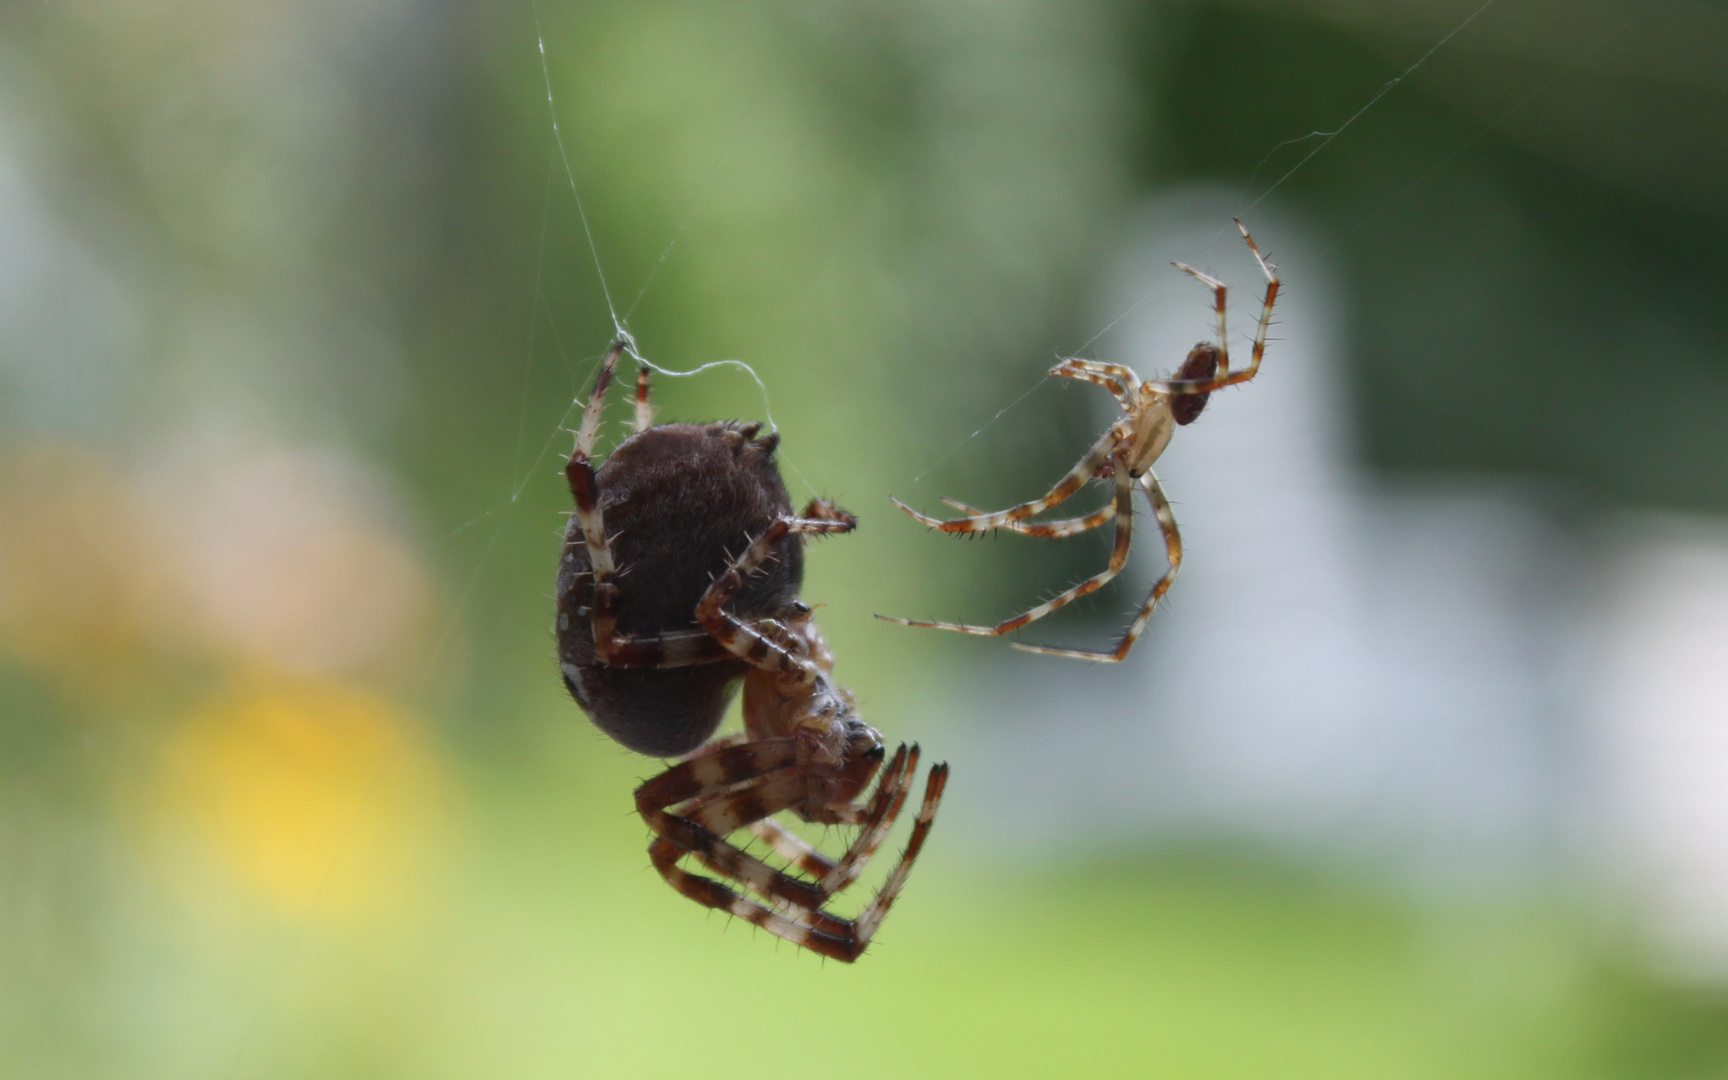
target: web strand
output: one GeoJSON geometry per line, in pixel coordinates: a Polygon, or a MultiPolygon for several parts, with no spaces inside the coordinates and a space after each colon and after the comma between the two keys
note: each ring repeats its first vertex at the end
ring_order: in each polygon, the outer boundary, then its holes
{"type": "Polygon", "coordinates": [[[1367,102],[1336,129],[1330,132],[1313,132],[1308,135],[1281,143],[1261,162],[1261,167],[1282,147],[1318,136],[1324,136],[1320,144],[1313,149],[1256,198],[1245,206],[1236,216],[1240,217],[1255,208],[1321,152],[1334,140],[1370,110],[1392,90],[1419,69],[1441,49],[1499,0],[1487,0],[1436,43],[1410,66],[1382,86],[1367,102]]]}
{"type": "MultiPolygon", "coordinates": [[[[1278,143],[1251,171],[1247,187],[1250,191],[1254,176],[1283,148],[1317,138],[1323,140],[1259,195],[1245,204],[1232,216],[1242,218],[1259,205],[1383,99],[1397,86],[1406,80],[1429,61],[1436,53],[1499,0],[1486,0],[1482,4],[1403,71],[1389,80],[1362,106],[1338,127],[1330,131],[1317,131],[1278,143]]],[[[1151,289],[1139,296],[1070,354],[1078,357],[1147,302],[1154,293],[1151,289]]],[[[1229,226],[1223,226],[1206,241],[1210,244],[1229,231],[1229,226]]]]}
{"type": "Polygon", "coordinates": [[[539,60],[547,99],[552,133],[579,216],[590,251],[596,272],[615,330],[622,335],[625,331],[612,297],[602,265],[597,246],[561,132],[537,0],[532,6],[539,60]]]}
{"type": "Polygon", "coordinates": [[[659,273],[668,261],[675,247],[705,202],[719,172],[721,166],[736,141],[744,119],[753,111],[756,99],[760,92],[759,88],[750,97],[736,118],[709,168],[698,185],[697,194],[692,198],[689,208],[651,268],[638,292],[623,315],[623,321],[627,323],[631,315],[646,295],[659,273]]]}
{"type": "Polygon", "coordinates": [[[1590,57],[1657,6],[1663,0],[1651,0],[1590,47],[1579,54],[1522,99],[1504,111],[1400,191],[1362,218],[1325,250],[1329,255],[1363,228],[1424,184],[1467,150],[1492,132],[1508,119],[1546,92],[1590,57]]]}

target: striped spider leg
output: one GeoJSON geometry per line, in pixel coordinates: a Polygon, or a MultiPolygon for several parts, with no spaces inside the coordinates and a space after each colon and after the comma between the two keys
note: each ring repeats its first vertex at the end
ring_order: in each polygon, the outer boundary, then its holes
{"type": "Polygon", "coordinates": [[[807,607],[800,603],[781,618],[746,619],[726,611],[726,603],[787,535],[847,532],[855,526],[852,517],[818,499],[802,518],[780,517],[711,586],[696,609],[700,623],[728,651],[752,664],[745,681],[746,744],[724,739],[640,786],[636,794],[638,810],[658,836],[649,849],[652,863],[673,888],[698,903],[726,911],[804,948],[850,963],[863,953],[898,895],[928,835],[947,781],[946,764],[932,767],[911,838],[884,885],[852,920],[826,910],[830,898],[854,882],[889,832],[909,794],[919,761],[919,748],[901,746],[884,767],[881,735],[858,718],[851,693],[831,680],[833,658],[807,607]],[[859,826],[858,834],[842,856],[830,860],[772,818],[788,810],[811,822],[859,826]],[[778,870],[726,840],[728,834],[749,827],[805,877],[778,870]],[[741,888],[684,869],[678,864],[687,856],[741,888]],[[874,778],[877,786],[867,802],[859,799],[874,778]]]}
{"type": "MultiPolygon", "coordinates": [[[[620,668],[671,668],[714,662],[730,656],[705,630],[673,631],[651,636],[630,637],[617,632],[617,620],[621,593],[618,583],[620,574],[607,531],[592,457],[604,407],[605,396],[628,342],[623,336],[614,340],[605,354],[575,438],[575,446],[565,471],[575,502],[575,511],[587,552],[594,581],[592,602],[589,607],[595,652],[602,662],[620,668]]],[[[645,432],[652,423],[647,366],[637,365],[633,432],[645,432]]],[[[753,440],[761,425],[745,424],[738,431],[744,440],[753,440]]],[[[778,438],[772,434],[763,441],[764,453],[771,453],[778,438]]]]}
{"type": "Polygon", "coordinates": [[[876,616],[886,621],[984,636],[1006,636],[1112,581],[1126,563],[1131,537],[1133,483],[1140,484],[1164,537],[1167,566],[1114,648],[1108,651],[1072,649],[1011,642],[1026,651],[1115,663],[1126,658],[1177,574],[1183,555],[1176,520],[1152,467],[1167,446],[1176,428],[1197,420],[1213,391],[1254,379],[1260,369],[1280,280],[1239,219],[1237,225],[1267,283],[1248,366],[1231,370],[1226,323],[1227,288],[1223,282],[1179,261],[1175,265],[1213,291],[1218,341],[1196,344],[1172,378],[1143,381],[1127,367],[1074,358],[1062,360],[1048,374],[1093,383],[1109,391],[1126,414],[1108,429],[1074,467],[1043,496],[999,512],[985,512],[950,499],[942,500],[965,514],[945,520],[924,514],[894,498],[895,505],[923,524],[944,532],[962,534],[1004,530],[1047,539],[1061,539],[1116,521],[1115,542],[1106,568],[1048,601],[992,626],[876,616]],[[1110,505],[1088,514],[1063,520],[1035,522],[1027,520],[1066,501],[1093,479],[1113,479],[1115,494],[1110,505]]]}

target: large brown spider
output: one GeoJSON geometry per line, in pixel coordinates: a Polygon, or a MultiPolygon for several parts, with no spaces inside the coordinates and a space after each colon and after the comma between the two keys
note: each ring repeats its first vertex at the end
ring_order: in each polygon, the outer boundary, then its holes
{"type": "Polygon", "coordinates": [[[1048,374],[1097,383],[1113,393],[1125,413],[1052,489],[1038,499],[992,514],[944,497],[943,501],[968,515],[946,521],[922,514],[895,498],[893,503],[922,523],[945,532],[967,534],[1003,529],[1038,537],[1062,539],[1116,520],[1114,544],[1107,568],[1048,601],[992,626],[916,620],[877,615],[886,621],[995,637],[1015,631],[1102,587],[1120,572],[1129,554],[1133,513],[1132,492],[1135,480],[1143,488],[1164,536],[1168,566],[1113,651],[1105,652],[1034,645],[1016,641],[1011,645],[1032,652],[1110,662],[1123,661],[1144,629],[1154,609],[1175,578],[1182,559],[1181,537],[1169,504],[1151,467],[1166,447],[1176,426],[1190,424],[1201,414],[1211,391],[1253,379],[1259,370],[1280,280],[1239,219],[1237,225],[1268,283],[1249,365],[1239,372],[1230,371],[1226,325],[1226,285],[1220,281],[1179,261],[1176,266],[1214,290],[1218,342],[1196,344],[1173,378],[1141,382],[1133,371],[1123,366],[1070,358],[1054,366],[1048,374]],[[1035,523],[1024,520],[1065,501],[1093,478],[1115,479],[1112,503],[1084,517],[1035,523]]]}
{"type": "Polygon", "coordinates": [[[863,953],[902,887],[931,827],[948,777],[945,763],[932,767],[909,844],[881,889],[852,920],[826,911],[828,900],[855,880],[887,835],[913,787],[920,749],[902,745],[884,767],[881,735],[858,718],[852,694],[832,680],[833,657],[799,591],[804,536],[849,532],[857,524],[851,514],[818,498],[796,517],[773,456],[780,437],[755,423],[651,424],[646,365],[638,368],[634,430],[596,471],[590,463],[608,385],[628,341],[620,337],[605,356],[565,471],[577,506],[566,532],[556,589],[559,654],[566,686],[599,728],[633,751],[685,760],[637,787],[636,807],[657,836],[648,850],[655,869],[680,893],[826,956],[850,962],[863,953]],[[860,827],[845,854],[831,860],[773,818],[788,810],[809,822],[860,827]],[[705,744],[741,680],[745,732],[705,744]],[[787,862],[778,869],[725,839],[748,826],[787,862]],[[688,857],[731,883],[690,872],[679,864],[688,857]],[[873,795],[860,798],[879,773],[873,795]]]}

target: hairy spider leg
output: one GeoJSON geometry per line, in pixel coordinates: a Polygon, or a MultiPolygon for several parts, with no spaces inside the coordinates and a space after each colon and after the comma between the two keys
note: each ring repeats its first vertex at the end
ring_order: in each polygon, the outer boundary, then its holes
{"type": "Polygon", "coordinates": [[[835,860],[818,851],[799,835],[786,827],[775,817],[767,817],[751,823],[749,828],[759,838],[763,840],[792,866],[815,878],[825,877],[835,864],[835,860]]]}
{"type": "MultiPolygon", "coordinates": [[[[818,851],[801,836],[782,825],[777,818],[769,817],[750,823],[750,829],[790,863],[817,879],[826,879],[849,858],[860,866],[871,857],[897,816],[917,767],[920,749],[915,745],[908,750],[903,744],[885,769],[865,819],[867,827],[883,822],[874,838],[862,831],[839,861],[818,851]]],[[[856,874],[845,876],[845,881],[832,886],[830,892],[842,889],[856,874]]]]}
{"type": "MultiPolygon", "coordinates": [[[[1006,530],[1034,537],[1057,539],[1079,534],[1102,525],[1115,517],[1116,509],[1113,501],[1094,512],[1081,517],[1036,523],[1020,521],[1011,522],[1001,527],[1006,530]]],[[[972,515],[984,515],[988,512],[944,496],[942,502],[972,515]]]]}
{"type": "Polygon", "coordinates": [[[778,517],[723,574],[714,581],[697,605],[696,616],[701,625],[727,650],[758,668],[785,674],[795,674],[801,685],[812,685],[825,675],[813,660],[796,654],[753,623],[724,610],[725,601],[740,590],[746,577],[773,555],[774,546],[790,534],[829,534],[850,532],[856,527],[855,519],[829,504],[823,504],[830,511],[844,516],[808,518],[778,517]]]}
{"type": "Polygon", "coordinates": [[[792,739],[773,739],[732,747],[670,769],[638,787],[635,797],[639,813],[659,837],[655,845],[670,843],[682,853],[696,855],[716,872],[737,879],[761,895],[777,897],[804,908],[817,909],[828,899],[816,884],[788,876],[726,841],[724,836],[758,818],[798,804],[808,792],[797,766],[792,739]],[[685,807],[685,815],[668,811],[672,806],[685,807]]]}
{"type": "Polygon", "coordinates": [[[1229,373],[1228,335],[1226,321],[1227,287],[1224,282],[1181,261],[1174,261],[1172,265],[1198,280],[1213,291],[1217,326],[1217,352],[1218,358],[1217,377],[1227,377],[1229,373]]]}
{"type": "Polygon", "coordinates": [[[1140,384],[1138,377],[1133,371],[1120,365],[1100,363],[1071,357],[1063,360],[1049,370],[1048,375],[1092,382],[1108,389],[1126,411],[1132,411],[1136,406],[1140,384]]]}
{"type": "MultiPolygon", "coordinates": [[[[1096,474],[1099,464],[1109,456],[1117,431],[1113,428],[1045,498],[1053,501],[1038,500],[999,512],[989,512],[944,496],[941,501],[968,514],[966,518],[943,521],[917,512],[895,498],[891,501],[922,523],[949,532],[975,532],[998,528],[1042,538],[1064,538],[1099,526],[1115,517],[1114,503],[1081,517],[1051,522],[1030,523],[1022,520],[1066,500],[1096,474]],[[1078,485],[1068,488],[1078,474],[1082,474],[1078,485]],[[1029,505],[1039,508],[1028,511],[1029,505]]],[[[1136,409],[1140,383],[1136,374],[1123,366],[1069,358],[1050,370],[1049,374],[1092,382],[1108,389],[1127,412],[1136,409]]]]}
{"type": "MultiPolygon", "coordinates": [[[[604,407],[606,393],[614,374],[617,362],[626,347],[622,338],[613,341],[604,356],[575,437],[575,445],[565,471],[577,503],[576,510],[589,554],[590,564],[597,578],[610,578],[615,572],[610,546],[604,530],[593,466],[591,461],[604,407]]],[[[596,615],[596,638],[600,626],[596,615]]]]}
{"type": "Polygon", "coordinates": [[[1113,458],[1116,484],[1114,498],[1116,529],[1113,547],[1107,568],[1042,604],[993,626],[982,626],[945,622],[916,620],[878,615],[879,619],[910,626],[944,629],[981,636],[1002,636],[1048,615],[1080,597],[1096,591],[1115,577],[1126,564],[1131,543],[1133,513],[1132,508],[1133,479],[1129,474],[1126,457],[1118,452],[1113,458]]]}
{"type": "Polygon", "coordinates": [[[785,766],[741,783],[710,789],[677,804],[677,813],[656,804],[665,796],[652,788],[660,778],[643,785],[637,792],[638,809],[660,837],[699,859],[716,873],[738,880],[761,897],[812,910],[820,909],[832,896],[852,883],[891,829],[907,797],[918,760],[918,749],[901,746],[878,782],[876,793],[867,805],[848,804],[840,816],[864,827],[838,861],[827,860],[776,822],[777,829],[803,846],[802,856],[813,856],[827,864],[816,882],[791,877],[726,841],[725,836],[800,804],[808,792],[796,765],[785,766]]]}
{"type": "MultiPolygon", "coordinates": [[[[727,658],[728,652],[705,631],[675,631],[651,637],[632,638],[616,633],[616,623],[620,591],[616,580],[618,572],[604,522],[592,457],[604,409],[605,397],[627,343],[621,338],[614,341],[604,356],[576,435],[575,446],[566,470],[594,580],[594,592],[590,610],[595,651],[601,660],[611,666],[662,668],[688,666],[727,658]]],[[[638,422],[647,403],[646,368],[639,368],[637,390],[638,422]]]]}
{"type": "Polygon", "coordinates": [[[877,793],[868,805],[852,804],[834,807],[840,819],[864,826],[844,855],[820,881],[810,882],[786,875],[720,838],[798,804],[808,796],[804,778],[795,767],[781,770],[765,782],[708,799],[686,814],[669,815],[673,821],[689,821],[696,829],[674,829],[664,837],[698,857],[713,871],[736,879],[765,899],[782,901],[814,911],[854,880],[892,827],[909,792],[912,773],[907,769],[908,759],[915,765],[917,755],[902,746],[894,759],[894,770],[880,778],[877,793]]]}
{"type": "Polygon", "coordinates": [[[904,745],[898,750],[873,799],[863,828],[845,853],[836,861],[819,853],[802,837],[790,831],[772,817],[752,823],[752,830],[769,842],[777,852],[819,878],[820,888],[831,894],[843,890],[855,880],[886,838],[899,814],[917,770],[921,750],[915,744],[908,750],[904,745]]]}
{"type": "Polygon", "coordinates": [[[1160,483],[1153,472],[1149,471],[1140,479],[1165,540],[1168,568],[1156,583],[1131,624],[1115,648],[1109,652],[1068,649],[1014,642],[1009,644],[1026,651],[1105,662],[1119,662],[1124,660],[1147,625],[1157,604],[1174,582],[1182,560],[1182,545],[1177,523],[1160,483]]]}
{"type": "Polygon", "coordinates": [[[705,906],[722,910],[794,943],[826,955],[839,955],[849,948],[847,921],[819,910],[793,906],[783,914],[743,895],[717,880],[685,870],[678,864],[688,853],[673,841],[661,837],[651,844],[648,851],[652,865],[676,892],[705,906]]]}
{"type": "Polygon", "coordinates": [[[925,525],[950,533],[988,532],[1034,515],[1061,503],[1078,491],[1094,476],[1100,466],[1109,461],[1119,445],[1128,439],[1132,429],[1125,419],[1111,426],[1080,461],[1048,492],[1037,499],[1001,511],[947,520],[942,520],[922,514],[896,498],[890,498],[895,505],[925,525]]]}
{"type": "Polygon", "coordinates": [[[813,910],[821,907],[827,898],[814,883],[788,875],[722,838],[755,820],[792,807],[807,796],[809,786],[795,764],[774,772],[730,792],[719,792],[699,798],[695,807],[667,813],[653,824],[656,832],[686,852],[698,856],[712,871],[739,881],[759,895],[813,910]]]}
{"type": "Polygon", "coordinates": [[[852,921],[825,912],[794,907],[782,914],[734,891],[718,881],[685,871],[676,864],[684,852],[674,843],[662,838],[648,849],[655,867],[678,892],[708,907],[722,910],[809,950],[845,962],[854,962],[866,949],[907,880],[912,865],[925,843],[947,782],[948,769],[945,763],[931,767],[922,803],[910,839],[884,885],[852,921]]]}
{"type": "Polygon", "coordinates": [[[616,647],[615,635],[618,589],[615,580],[616,570],[609,539],[605,531],[594,468],[591,461],[604,407],[606,393],[614,374],[617,362],[627,346],[625,340],[621,337],[613,341],[603,359],[576,435],[575,446],[566,470],[594,579],[594,594],[591,611],[595,650],[602,661],[610,661],[616,647]]]}
{"type": "Polygon", "coordinates": [[[1255,336],[1249,366],[1238,372],[1229,371],[1228,345],[1225,333],[1225,287],[1223,283],[1182,263],[1174,264],[1215,290],[1219,335],[1219,367],[1214,377],[1203,379],[1175,380],[1157,380],[1151,385],[1168,394],[1201,394],[1248,381],[1255,377],[1261,365],[1274,306],[1281,285],[1274,268],[1263,255],[1241,221],[1237,219],[1236,224],[1267,281],[1267,285],[1255,336]]]}
{"type": "Polygon", "coordinates": [[[901,746],[884,772],[863,818],[864,828],[845,856],[831,865],[824,881],[813,883],[789,877],[726,842],[719,836],[795,804],[807,793],[791,764],[791,740],[769,740],[726,748],[679,765],[637,788],[638,810],[660,836],[648,850],[655,867],[678,892],[705,905],[726,910],[795,943],[849,962],[861,954],[901,887],[929,829],[946,783],[946,765],[933,767],[914,836],[884,888],[853,921],[820,910],[830,896],[851,883],[887,834],[905,801],[917,766],[918,749],[901,746]],[[717,873],[734,878],[758,895],[787,904],[784,910],[772,910],[716,881],[684,870],[676,863],[692,854],[717,873]],[[700,804],[689,819],[665,811],[664,805],[700,804]]]}
{"type": "Polygon", "coordinates": [[[926,841],[948,780],[949,770],[946,762],[933,765],[927,779],[925,793],[907,845],[883,886],[854,920],[856,943],[854,956],[862,952],[877,930],[904,886],[913,863],[926,841]]]}

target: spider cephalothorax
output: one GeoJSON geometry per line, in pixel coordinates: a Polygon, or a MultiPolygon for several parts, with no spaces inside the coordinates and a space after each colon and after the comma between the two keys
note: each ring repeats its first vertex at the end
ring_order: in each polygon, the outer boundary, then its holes
{"type": "Polygon", "coordinates": [[[946,783],[946,765],[933,766],[909,844],[883,887],[852,920],[826,911],[828,899],[855,880],[894,824],[912,787],[919,748],[901,746],[887,763],[881,736],[858,717],[853,695],[832,679],[833,658],[807,605],[799,600],[804,536],[849,532],[857,525],[852,515],[819,498],[795,516],[774,459],[779,437],[750,422],[651,425],[646,366],[638,369],[635,430],[596,471],[590,462],[607,388],[627,342],[620,339],[606,354],[566,469],[575,503],[557,578],[557,623],[561,670],[574,697],[602,730],[632,750],[685,760],[637,788],[636,807],[657,835],[649,850],[654,866],[678,892],[825,955],[851,961],[863,952],[900,891],[928,833],[946,783]],[[847,852],[831,860],[773,818],[784,810],[815,823],[859,826],[847,852]],[[744,688],[744,732],[709,742],[740,680],[744,688]],[[779,869],[726,840],[744,827],[766,840],[787,864],[779,869]],[[731,883],[693,873],[680,865],[688,857],[731,883]]]}
{"type": "Polygon", "coordinates": [[[1117,533],[1106,569],[1042,604],[992,626],[876,616],[887,621],[995,637],[1015,631],[1096,590],[1114,578],[1126,564],[1131,542],[1134,484],[1143,488],[1164,537],[1168,567],[1113,650],[1107,652],[1011,643],[1029,651],[1101,661],[1124,660],[1145,627],[1155,607],[1174,580],[1182,558],[1181,538],[1170,505],[1151,467],[1165,449],[1176,427],[1192,423],[1201,413],[1211,392],[1252,379],[1259,370],[1280,281],[1240,221],[1236,223],[1268,282],[1249,365],[1240,371],[1230,370],[1226,324],[1226,287],[1222,282],[1183,263],[1174,264],[1214,290],[1218,342],[1196,344],[1173,377],[1143,382],[1127,367],[1073,358],[1064,360],[1050,370],[1051,375],[1097,383],[1111,392],[1125,413],[1054,487],[1038,499],[998,512],[985,512],[947,498],[943,500],[967,516],[946,520],[924,515],[896,499],[895,504],[922,523],[945,532],[966,534],[1002,529],[1042,538],[1063,538],[1115,521],[1117,533]],[[1086,516],[1057,521],[1033,522],[1025,520],[1065,501],[1092,479],[1113,480],[1112,503],[1086,516]]]}

